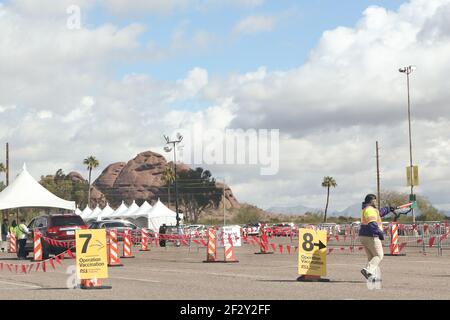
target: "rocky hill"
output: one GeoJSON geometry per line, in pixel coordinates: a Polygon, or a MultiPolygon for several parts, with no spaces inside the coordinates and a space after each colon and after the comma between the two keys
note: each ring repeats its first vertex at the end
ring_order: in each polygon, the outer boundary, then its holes
{"type": "MultiPolygon", "coordinates": [[[[94,181],[91,193],[91,206],[96,206],[98,204],[103,207],[107,201],[114,207],[118,206],[123,200],[129,205],[134,199],[139,204],[146,200],[151,202],[156,201],[158,197],[167,198],[167,189],[163,188],[164,184],[162,177],[164,169],[174,166],[171,162],[167,162],[163,156],[150,150],[137,155],[134,159],[132,159],[127,162],[120,162],[111,164],[106,167],[98,178],[94,181]]],[[[239,208],[240,204],[235,198],[231,189],[225,184],[225,202],[226,208],[239,208]]],[[[190,168],[186,165],[181,163],[177,163],[177,170],[189,170],[190,168]]],[[[80,179],[81,176],[75,172],[70,172],[72,179],[80,179]]],[[[217,183],[217,188],[223,188],[223,184],[217,183]]]]}

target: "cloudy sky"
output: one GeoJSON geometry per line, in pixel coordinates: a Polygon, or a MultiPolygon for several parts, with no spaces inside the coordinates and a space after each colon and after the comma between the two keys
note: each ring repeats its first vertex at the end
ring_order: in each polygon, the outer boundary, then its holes
{"type": "Polygon", "coordinates": [[[332,175],[339,185],[332,193],[331,210],[341,210],[363,198],[366,193],[375,191],[375,140],[379,141],[381,148],[382,188],[407,192],[405,173],[409,160],[407,114],[406,76],[397,71],[401,66],[416,65],[418,69],[411,75],[414,163],[420,166],[420,184],[417,193],[428,196],[439,209],[450,209],[450,107],[450,62],[450,0],[350,0],[346,1],[246,0],[0,0],[0,134],[4,160],[4,143],[10,142],[12,178],[25,162],[35,178],[62,168],[66,173],[75,170],[87,175],[81,161],[88,155],[95,155],[102,163],[95,176],[111,162],[127,161],[140,152],[148,150],[164,153],[164,135],[201,126],[205,133],[193,141],[193,145],[206,145],[213,129],[220,131],[227,129],[280,129],[279,169],[276,175],[262,176],[258,165],[202,165],[211,169],[214,175],[225,178],[239,200],[263,207],[301,205],[324,208],[325,191],[321,186],[322,177],[332,175]],[[75,24],[78,11],[74,4],[80,9],[80,28],[75,24]]]}

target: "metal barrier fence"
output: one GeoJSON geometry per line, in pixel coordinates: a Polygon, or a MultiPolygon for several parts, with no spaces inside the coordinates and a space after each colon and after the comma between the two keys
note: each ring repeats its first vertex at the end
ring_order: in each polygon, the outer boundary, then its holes
{"type": "MultiPolygon", "coordinates": [[[[409,248],[415,248],[424,254],[433,252],[443,256],[443,252],[450,249],[450,231],[448,222],[432,221],[426,221],[413,224],[411,223],[398,223],[398,234],[399,238],[398,243],[402,250],[406,250],[409,248]]],[[[341,225],[322,227],[319,224],[318,229],[327,230],[328,234],[328,245],[331,247],[336,246],[347,247],[356,246],[360,245],[358,237],[360,226],[355,223],[350,225],[341,225]]],[[[385,223],[382,225],[385,233],[385,239],[382,246],[390,248],[391,244],[392,231],[392,223],[385,223]]]]}
{"type": "MultiPolygon", "coordinates": [[[[450,230],[448,221],[425,221],[414,223],[398,223],[398,235],[399,237],[398,244],[402,252],[408,251],[408,249],[413,249],[424,254],[435,252],[438,255],[443,255],[444,252],[450,250],[450,230]]],[[[328,245],[330,248],[343,247],[356,247],[361,245],[358,237],[360,226],[356,223],[351,224],[321,225],[311,225],[316,229],[327,231],[328,245]]],[[[383,229],[385,233],[385,239],[382,246],[390,249],[392,235],[391,231],[392,227],[392,222],[383,222],[383,229]]],[[[298,228],[292,228],[286,231],[286,235],[290,237],[291,242],[298,241],[298,228]]],[[[275,236],[281,236],[276,231],[275,236]]]]}

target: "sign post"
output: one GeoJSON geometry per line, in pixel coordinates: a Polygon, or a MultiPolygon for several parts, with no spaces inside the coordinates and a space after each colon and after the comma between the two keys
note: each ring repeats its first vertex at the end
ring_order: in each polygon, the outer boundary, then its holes
{"type": "Polygon", "coordinates": [[[329,282],[330,280],[321,277],[326,275],[327,238],[327,233],[325,230],[299,229],[299,238],[298,274],[301,276],[297,278],[297,281],[314,282],[329,282]]]}
{"type": "Polygon", "coordinates": [[[106,230],[102,229],[98,230],[76,230],[76,257],[77,275],[81,282],[81,289],[110,289],[110,286],[101,286],[99,279],[104,279],[108,278],[108,264],[107,255],[106,234],[106,230]]]}

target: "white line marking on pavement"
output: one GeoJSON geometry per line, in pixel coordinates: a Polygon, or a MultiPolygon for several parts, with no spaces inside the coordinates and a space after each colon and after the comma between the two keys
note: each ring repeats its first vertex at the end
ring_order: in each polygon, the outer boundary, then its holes
{"type": "MultiPolygon", "coordinates": [[[[2,283],[11,285],[27,287],[32,288],[42,288],[39,286],[35,285],[31,285],[18,283],[2,281],[0,279],[0,283],[2,283]]],[[[2,289],[3,291],[3,288],[2,289]]]]}

